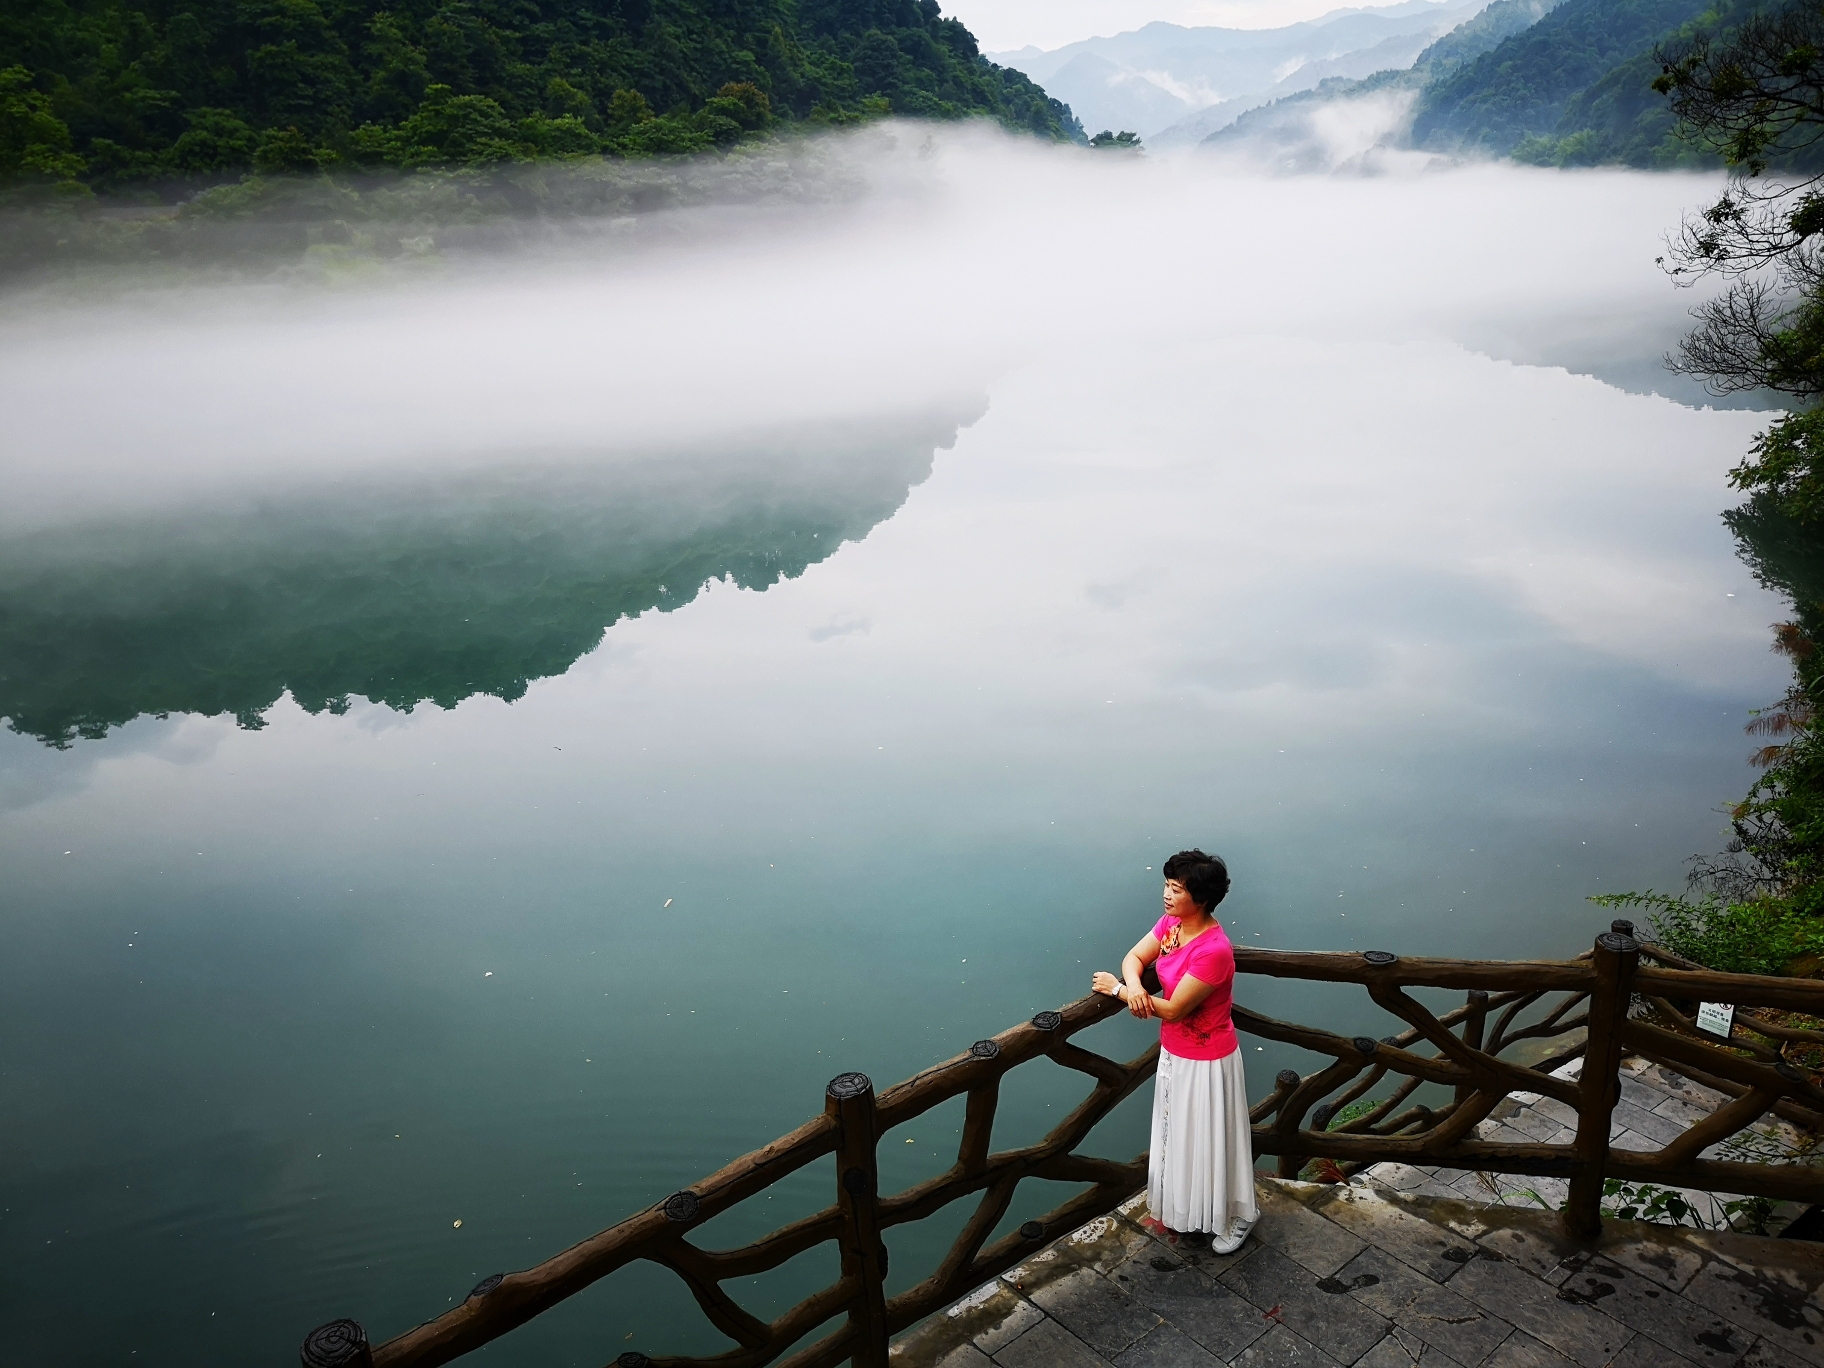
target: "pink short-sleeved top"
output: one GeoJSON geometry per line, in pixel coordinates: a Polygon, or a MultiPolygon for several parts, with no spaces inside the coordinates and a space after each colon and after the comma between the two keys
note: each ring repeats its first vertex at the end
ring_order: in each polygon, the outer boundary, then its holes
{"type": "Polygon", "coordinates": [[[1153,927],[1153,934],[1163,948],[1156,965],[1164,997],[1170,998],[1187,973],[1214,989],[1188,1018],[1161,1022],[1161,1046],[1166,1052],[1183,1059],[1206,1060],[1222,1059],[1239,1048],[1231,1017],[1234,958],[1232,945],[1219,923],[1179,946],[1177,918],[1165,916],[1153,927]]]}

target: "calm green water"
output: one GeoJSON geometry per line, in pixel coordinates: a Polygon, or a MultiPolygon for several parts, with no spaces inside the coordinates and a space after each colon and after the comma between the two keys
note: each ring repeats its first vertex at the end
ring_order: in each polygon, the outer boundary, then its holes
{"type": "MultiPolygon", "coordinates": [[[[1720,845],[1715,807],[1748,784],[1742,722],[1783,685],[1765,630],[1781,606],[1754,585],[1717,517],[1756,414],[1704,411],[1556,367],[1637,375],[1680,316],[1650,264],[1657,233],[1700,189],[1670,179],[1524,176],[1234,187],[1163,168],[1112,209],[1105,185],[964,147],[946,185],[876,244],[829,260],[791,240],[687,245],[635,272],[573,260],[548,275],[451,275],[403,294],[227,292],[187,312],[68,303],[2,336],[13,505],[0,555],[0,967],[0,1359],[11,1365],[285,1363],[312,1324],[351,1314],[380,1340],[446,1308],[483,1275],[536,1262],[806,1119],[833,1073],[861,1068],[883,1086],[1082,989],[1157,916],[1157,865],[1192,842],[1224,853],[1236,877],[1223,919],[1242,943],[1500,957],[1574,954],[1607,922],[1587,893],[1679,883],[1683,858],[1720,845]],[[467,371],[351,405],[375,330],[460,354],[451,326],[531,337],[589,290],[621,295],[663,371],[702,336],[669,341],[655,322],[765,281],[768,251],[834,320],[921,297],[951,264],[986,293],[806,357],[797,326],[676,388],[645,379],[575,404],[524,395],[505,342],[467,371]],[[1258,238],[1326,203],[1364,230],[1333,262],[1247,270],[1184,224],[1245,194],[1258,238]],[[1529,212],[1587,227],[1510,280],[1452,242],[1514,233],[1529,212]],[[1126,278],[1071,286],[1062,264],[1115,224],[1148,250],[1126,278]],[[805,394],[844,401],[768,404],[741,386],[786,350],[805,394]],[[308,354],[316,372],[199,399],[237,356],[253,375],[308,354]],[[144,385],[139,413],[73,401],[77,378],[144,385]],[[1045,210],[1079,226],[1037,262],[1014,227],[1045,210]],[[486,375],[492,398],[439,429],[486,375]],[[639,389],[680,431],[656,436],[639,389]]],[[[482,1353],[493,1364],[582,1364],[719,1345],[663,1271],[635,1267],[482,1353]]],[[[1392,1027],[1350,995],[1243,983],[1251,1006],[1381,1034],[1392,1027]]],[[[1000,1142],[1032,1139],[1081,1092],[1062,1072],[1009,1084],[1000,1142]]],[[[829,1200],[822,1165],[722,1221],[711,1238],[742,1239],[829,1200]]],[[[889,1182],[941,1168],[961,1118],[948,1108],[886,1139],[889,1182]]],[[[740,1294],[763,1315],[789,1304],[824,1268],[813,1256],[740,1294]]],[[[1094,1147],[1124,1157],[1144,1146],[1145,1093],[1102,1127],[1094,1147]]],[[[914,1282],[947,1229],[896,1237],[895,1285],[914,1282]]],[[[1147,1031],[1119,1020],[1084,1042],[1137,1053],[1147,1031]]],[[[1245,1046],[1257,1091],[1295,1054],[1245,1046]]],[[[572,334],[546,358],[561,370],[596,343],[572,334]]],[[[1034,1191],[1011,1223],[1060,1200],[1034,1191]]]]}

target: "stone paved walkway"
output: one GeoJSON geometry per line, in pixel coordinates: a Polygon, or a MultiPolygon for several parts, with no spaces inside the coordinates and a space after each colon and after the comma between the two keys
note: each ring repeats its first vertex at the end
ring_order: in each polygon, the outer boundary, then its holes
{"type": "Polygon", "coordinates": [[[1577,1246],[1561,1235],[1556,1214],[1390,1191],[1365,1182],[1329,1186],[1261,1179],[1262,1220],[1243,1249],[1228,1257],[1171,1246],[1143,1230],[1144,1197],[1068,1236],[903,1337],[892,1350],[896,1368],[1556,1368],[1788,1368],[1824,1364],[1824,1245],[1611,1221],[1595,1246],[1577,1246]]]}

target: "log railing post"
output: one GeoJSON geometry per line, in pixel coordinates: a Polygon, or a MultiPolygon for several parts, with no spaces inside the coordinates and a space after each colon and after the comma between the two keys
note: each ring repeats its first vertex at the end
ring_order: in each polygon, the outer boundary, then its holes
{"type": "Polygon", "coordinates": [[[300,1351],[300,1368],[372,1368],[372,1356],[367,1334],[359,1323],[349,1319],[342,1319],[324,1324],[312,1330],[303,1342],[300,1351]]]}
{"type": "Polygon", "coordinates": [[[1600,1208],[1613,1109],[1618,1098],[1622,1031],[1630,1005],[1632,985],[1639,958],[1639,944],[1629,935],[1612,930],[1597,936],[1592,957],[1596,976],[1589,1000],[1587,1041],[1579,1083],[1578,1124],[1573,1148],[1574,1165],[1564,1212],[1566,1232],[1576,1239],[1593,1239],[1600,1233],[1600,1208]]]}
{"type": "MultiPolygon", "coordinates": [[[[1485,1026],[1488,1010],[1489,992],[1484,989],[1470,989],[1467,993],[1467,1014],[1462,1024],[1461,1038],[1464,1044],[1471,1049],[1480,1051],[1484,1041],[1485,1026]]],[[[1473,1082],[1458,1085],[1455,1091],[1455,1100],[1460,1106],[1476,1093],[1477,1089],[1473,1082]]]]}
{"type": "Polygon", "coordinates": [[[854,1368],[887,1368],[888,1337],[884,1290],[887,1260],[879,1229],[876,1098],[868,1076],[849,1072],[832,1079],[826,1090],[826,1111],[837,1122],[837,1203],[842,1224],[841,1269],[844,1279],[859,1283],[849,1307],[848,1323],[854,1368]]]}
{"type": "MultiPolygon", "coordinates": [[[[1303,1080],[1296,1071],[1285,1069],[1276,1073],[1276,1095],[1282,1095],[1281,1116],[1276,1121],[1276,1128],[1288,1136],[1296,1134],[1296,1130],[1279,1123],[1284,1121],[1284,1105],[1303,1080]]],[[[1287,1151],[1278,1155],[1276,1173],[1281,1179],[1296,1180],[1307,1160],[1304,1155],[1287,1151]]]]}
{"type": "Polygon", "coordinates": [[[974,1176],[987,1171],[993,1127],[998,1101],[999,1078],[992,1078],[968,1091],[966,1106],[965,1123],[959,1148],[958,1161],[965,1173],[974,1176]]]}

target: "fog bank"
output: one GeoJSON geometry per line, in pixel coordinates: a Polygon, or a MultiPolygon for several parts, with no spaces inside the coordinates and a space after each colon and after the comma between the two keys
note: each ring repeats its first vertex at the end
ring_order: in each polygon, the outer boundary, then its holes
{"type": "Polygon", "coordinates": [[[1573,174],[1489,166],[1383,176],[1272,179],[1200,160],[1125,159],[1012,139],[982,129],[896,125],[837,140],[820,151],[821,202],[715,204],[603,219],[590,229],[486,252],[461,250],[461,224],[418,226],[410,263],[340,267],[319,255],[289,281],[221,281],[203,269],[131,287],[121,273],[17,298],[0,327],[0,401],[10,416],[0,461],[10,492],[0,519],[15,530],[139,506],[302,485],[343,474],[573,459],[718,434],[927,408],[991,389],[997,378],[1027,365],[1093,376],[1108,360],[1260,335],[1454,342],[1550,365],[1558,320],[1601,316],[1624,347],[1638,338],[1637,376],[1679,331],[1689,297],[1667,287],[1652,262],[1663,230],[1709,189],[1707,179],[1600,172],[1573,174]]]}

